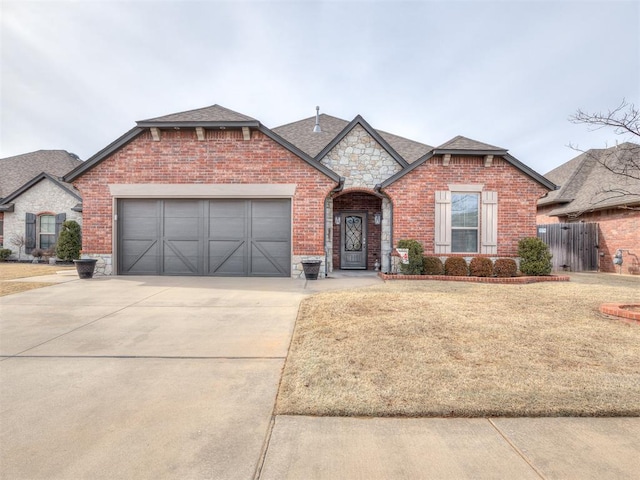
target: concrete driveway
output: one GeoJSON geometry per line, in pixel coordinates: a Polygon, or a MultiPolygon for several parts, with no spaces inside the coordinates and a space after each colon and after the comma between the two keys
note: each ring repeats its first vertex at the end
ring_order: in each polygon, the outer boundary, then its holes
{"type": "Polygon", "coordinates": [[[300,301],[308,294],[318,291],[369,285],[381,281],[372,276],[357,276],[308,282],[289,279],[253,279],[162,277],[105,277],[73,281],[0,298],[0,479],[164,479],[238,479],[537,478],[636,478],[640,468],[640,419],[543,418],[533,419],[369,419],[272,416],[277,389],[300,301]]]}
{"type": "Polygon", "coordinates": [[[270,426],[281,372],[301,299],[314,291],[381,282],[375,276],[309,282],[287,279],[152,277],[97,277],[91,280],[68,281],[53,286],[0,298],[0,478],[94,479],[107,478],[253,479],[259,465],[270,426]]]}

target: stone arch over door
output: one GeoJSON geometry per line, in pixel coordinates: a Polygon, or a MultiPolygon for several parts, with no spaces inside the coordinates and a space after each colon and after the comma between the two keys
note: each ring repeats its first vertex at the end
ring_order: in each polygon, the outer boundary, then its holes
{"type": "Polygon", "coordinates": [[[383,272],[388,261],[388,254],[390,250],[390,207],[391,203],[386,197],[368,189],[350,189],[339,193],[327,200],[327,216],[331,223],[331,227],[328,231],[327,239],[327,256],[330,261],[331,270],[343,269],[355,269],[374,270],[377,261],[383,272]],[[349,244],[349,248],[354,248],[354,241],[357,249],[357,231],[359,227],[363,233],[363,263],[359,266],[346,260],[345,243],[349,244]],[[350,237],[345,230],[355,227],[355,237],[350,237]],[[365,223],[360,226],[356,225],[360,218],[365,223]],[[345,221],[351,221],[349,227],[345,221]],[[381,222],[376,222],[377,217],[381,222]]]}

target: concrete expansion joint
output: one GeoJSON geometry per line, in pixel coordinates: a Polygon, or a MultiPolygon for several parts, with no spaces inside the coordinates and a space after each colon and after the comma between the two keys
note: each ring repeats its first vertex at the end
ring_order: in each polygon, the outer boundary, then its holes
{"type": "Polygon", "coordinates": [[[256,468],[254,475],[253,480],[260,480],[261,475],[262,471],[269,447],[275,422],[276,416],[272,413],[270,420],[265,437],[258,462],[256,468]]]}
{"type": "Polygon", "coordinates": [[[491,418],[487,418],[487,420],[490,424],[496,431],[507,443],[516,453],[519,457],[523,459],[530,467],[541,479],[546,480],[546,478],[534,465],[527,457],[524,452],[520,449],[509,439],[507,435],[502,432],[491,418]]]}

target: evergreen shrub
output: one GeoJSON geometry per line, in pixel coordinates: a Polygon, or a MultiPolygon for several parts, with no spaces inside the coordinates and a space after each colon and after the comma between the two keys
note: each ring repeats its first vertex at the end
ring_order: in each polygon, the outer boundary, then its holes
{"type": "Polygon", "coordinates": [[[516,261],[510,258],[500,258],[495,261],[494,265],[493,270],[494,275],[498,277],[513,277],[517,275],[517,265],[516,261]]]}
{"type": "Polygon", "coordinates": [[[550,274],[552,270],[552,254],[550,253],[548,245],[536,237],[528,237],[520,240],[518,244],[518,255],[521,259],[520,264],[520,270],[524,275],[541,276],[550,274]]]}
{"type": "Polygon", "coordinates": [[[470,275],[480,277],[487,277],[492,276],[493,272],[493,263],[490,258],[486,257],[474,257],[470,262],[469,267],[470,275]]]}
{"type": "Polygon", "coordinates": [[[426,275],[444,275],[444,265],[439,257],[431,256],[423,256],[423,273],[426,275]]]}
{"type": "Polygon", "coordinates": [[[400,269],[402,274],[413,275],[418,275],[422,274],[423,262],[423,247],[421,243],[412,239],[404,239],[398,241],[397,248],[408,249],[409,264],[400,263],[400,269]]]}
{"type": "Polygon", "coordinates": [[[12,250],[7,248],[1,248],[0,246],[0,261],[6,261],[12,253],[12,250]]]}
{"type": "Polygon", "coordinates": [[[445,271],[445,275],[452,276],[465,276],[469,275],[469,271],[468,266],[466,260],[462,257],[450,257],[445,260],[444,267],[445,271]]]}
{"type": "Polygon", "coordinates": [[[70,261],[80,258],[81,242],[81,229],[79,224],[73,220],[67,220],[62,225],[58,240],[56,247],[56,256],[63,261],[70,261]]]}

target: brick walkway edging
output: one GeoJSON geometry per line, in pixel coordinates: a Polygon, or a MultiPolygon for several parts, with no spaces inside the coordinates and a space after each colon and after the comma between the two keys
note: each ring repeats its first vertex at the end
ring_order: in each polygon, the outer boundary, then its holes
{"type": "Polygon", "coordinates": [[[544,282],[566,282],[570,281],[570,277],[565,275],[533,276],[505,277],[486,277],[464,276],[428,275],[415,275],[387,274],[380,272],[378,275],[384,280],[431,280],[452,281],[476,283],[509,284],[526,284],[544,282]]]}
{"type": "Polygon", "coordinates": [[[600,312],[604,314],[618,317],[640,323],[640,311],[632,311],[623,307],[636,306],[640,306],[640,304],[616,303],[607,303],[603,304],[599,307],[600,312]]]}

